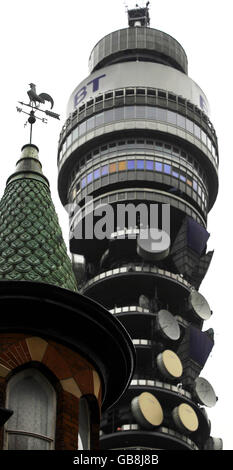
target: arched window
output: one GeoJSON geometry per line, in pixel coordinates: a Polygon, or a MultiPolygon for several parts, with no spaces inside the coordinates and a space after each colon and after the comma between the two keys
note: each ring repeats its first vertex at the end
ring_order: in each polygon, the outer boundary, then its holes
{"type": "Polygon", "coordinates": [[[81,397],[79,401],[79,423],[78,444],[78,449],[81,450],[90,450],[90,412],[88,400],[84,397],[81,397]]]}
{"type": "Polygon", "coordinates": [[[95,396],[91,394],[88,394],[81,397],[79,401],[79,422],[78,445],[78,450],[99,450],[99,436],[100,414],[98,402],[95,396]]]}
{"type": "Polygon", "coordinates": [[[55,425],[56,417],[56,396],[55,391],[49,381],[36,369],[30,368],[22,371],[16,374],[10,379],[7,389],[7,407],[15,412],[5,425],[5,449],[12,450],[50,450],[54,448],[55,425]]]}

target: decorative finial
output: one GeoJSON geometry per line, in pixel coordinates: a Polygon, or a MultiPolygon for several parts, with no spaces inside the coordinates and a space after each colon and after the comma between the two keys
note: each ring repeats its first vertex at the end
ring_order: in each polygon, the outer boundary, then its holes
{"type": "Polygon", "coordinates": [[[29,99],[29,103],[25,103],[20,101],[18,102],[22,105],[31,108],[30,113],[23,110],[22,108],[16,107],[17,111],[29,115],[29,117],[25,125],[25,127],[29,121],[30,127],[30,145],[32,138],[32,126],[36,121],[38,119],[42,121],[43,123],[47,123],[47,118],[40,118],[34,114],[38,111],[43,113],[50,117],[57,118],[55,119],[60,119],[60,116],[52,111],[40,109],[40,105],[45,103],[46,101],[50,102],[51,108],[52,110],[54,103],[53,99],[48,93],[43,93],[37,94],[36,89],[36,85],[32,83],[29,83],[30,88],[27,92],[29,99]]]}

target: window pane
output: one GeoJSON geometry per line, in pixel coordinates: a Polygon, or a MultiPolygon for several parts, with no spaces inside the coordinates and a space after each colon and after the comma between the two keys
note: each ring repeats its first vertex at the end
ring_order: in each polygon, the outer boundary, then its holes
{"type": "Polygon", "coordinates": [[[171,166],[167,164],[164,164],[164,172],[168,174],[172,173],[171,172],[171,166]]]}
{"type": "Polygon", "coordinates": [[[94,179],[96,179],[100,178],[100,169],[96,169],[95,171],[94,169],[94,179]]]}
{"type": "Polygon", "coordinates": [[[25,435],[21,435],[9,434],[8,439],[8,449],[11,450],[49,450],[50,448],[50,443],[44,440],[25,435]]]}
{"type": "Polygon", "coordinates": [[[158,171],[162,172],[162,163],[158,162],[155,162],[155,167],[156,171],[158,171]]]}
{"type": "Polygon", "coordinates": [[[91,173],[90,172],[87,176],[87,184],[91,183],[93,178],[93,174],[91,173]]]}
{"type": "Polygon", "coordinates": [[[114,118],[114,114],[113,114],[114,112],[112,108],[111,110],[105,111],[104,116],[105,114],[105,123],[113,122],[114,118]]]}
{"type": "Polygon", "coordinates": [[[180,175],[180,180],[184,182],[186,182],[186,177],[182,175],[180,175]]]}
{"type": "Polygon", "coordinates": [[[126,161],[120,161],[118,165],[119,172],[120,171],[126,170],[126,161]]]}
{"type": "Polygon", "coordinates": [[[166,117],[167,111],[165,109],[157,108],[157,119],[164,122],[165,120],[166,122],[166,117]]]}
{"type": "Polygon", "coordinates": [[[74,130],[72,134],[73,134],[73,142],[77,137],[78,139],[78,125],[74,130]]]}
{"type": "Polygon", "coordinates": [[[135,106],[126,106],[125,109],[125,119],[132,118],[136,117],[135,116],[135,106]]]}
{"type": "Polygon", "coordinates": [[[116,163],[113,163],[109,165],[109,172],[112,173],[116,172],[116,163]]]}
{"type": "Polygon", "coordinates": [[[144,160],[138,160],[136,161],[137,167],[137,169],[144,169],[144,160]]]}
{"type": "Polygon", "coordinates": [[[177,116],[175,112],[169,111],[167,111],[167,120],[169,123],[176,124],[176,116],[177,116]]]}
{"type": "Polygon", "coordinates": [[[8,439],[8,445],[10,449],[24,449],[28,450],[32,449],[46,449],[50,448],[50,443],[43,438],[45,436],[53,440],[55,427],[55,393],[52,387],[45,377],[38,371],[34,369],[27,369],[13,376],[8,385],[8,397],[7,406],[15,412],[7,423],[6,428],[8,439]],[[42,438],[35,436],[28,436],[27,433],[41,434],[42,438]]]}
{"type": "Polygon", "coordinates": [[[200,137],[201,132],[199,131],[201,131],[199,127],[199,125],[198,127],[195,123],[194,125],[194,133],[196,137],[200,138],[200,137]]]}
{"type": "Polygon", "coordinates": [[[122,108],[115,108],[115,120],[120,120],[124,119],[124,108],[120,107],[122,108]]]}
{"type": "Polygon", "coordinates": [[[68,138],[67,139],[67,149],[71,144],[71,142],[72,134],[69,134],[68,138]]]}
{"type": "Polygon", "coordinates": [[[94,128],[95,124],[95,117],[92,117],[88,119],[87,122],[87,131],[88,131],[94,128]]]}
{"type": "Polygon", "coordinates": [[[84,177],[81,181],[81,187],[84,188],[86,184],[86,178],[84,177]]]}
{"type": "Polygon", "coordinates": [[[102,125],[104,122],[104,113],[100,113],[102,114],[97,114],[95,118],[96,120],[96,126],[102,125]]]}
{"type": "Polygon", "coordinates": [[[102,167],[101,172],[102,176],[109,174],[108,173],[108,165],[106,165],[102,167]]]}
{"type": "Polygon", "coordinates": [[[207,137],[205,132],[202,130],[201,131],[201,138],[202,142],[206,145],[206,141],[207,137]]]}
{"type": "Polygon", "coordinates": [[[146,169],[149,170],[153,170],[153,161],[146,161],[146,169]]]}
{"type": "Polygon", "coordinates": [[[207,145],[209,150],[211,151],[211,141],[207,135],[207,145]]]}
{"type": "Polygon", "coordinates": [[[90,450],[90,416],[89,405],[87,399],[84,397],[82,397],[79,402],[79,426],[78,445],[78,449],[89,450],[90,450]]]}
{"type": "Polygon", "coordinates": [[[86,122],[84,122],[80,124],[79,127],[79,136],[83,135],[86,131],[86,122]]]}
{"type": "Polygon", "coordinates": [[[128,170],[132,170],[135,169],[135,161],[133,160],[129,160],[127,163],[128,170]]]}
{"type": "Polygon", "coordinates": [[[193,133],[193,122],[190,120],[186,118],[186,130],[192,133],[193,133]]]}
{"type": "Polygon", "coordinates": [[[145,118],[145,107],[143,106],[137,106],[136,109],[136,117],[139,118],[145,118]]]}
{"type": "Polygon", "coordinates": [[[186,121],[185,117],[181,115],[178,114],[177,117],[177,125],[182,128],[185,129],[186,125],[184,124],[186,124],[185,120],[186,121]]]}
{"type": "Polygon", "coordinates": [[[148,119],[152,119],[155,120],[156,118],[156,108],[152,107],[148,107],[147,111],[147,115],[148,119]]]}

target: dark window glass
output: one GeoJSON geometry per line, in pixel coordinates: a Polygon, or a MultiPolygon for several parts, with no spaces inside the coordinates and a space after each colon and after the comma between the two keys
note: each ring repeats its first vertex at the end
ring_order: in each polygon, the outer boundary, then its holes
{"type": "Polygon", "coordinates": [[[155,147],[160,150],[162,149],[163,145],[161,142],[156,142],[155,147]]]}
{"type": "Polygon", "coordinates": [[[115,92],[115,96],[123,96],[124,93],[123,90],[118,90],[115,92]]]}

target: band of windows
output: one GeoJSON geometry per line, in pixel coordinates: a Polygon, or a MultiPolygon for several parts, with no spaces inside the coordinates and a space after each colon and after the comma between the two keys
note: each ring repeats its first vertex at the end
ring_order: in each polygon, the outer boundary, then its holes
{"type": "Polygon", "coordinates": [[[115,157],[120,157],[120,153],[125,156],[125,149],[127,149],[127,156],[135,155],[135,153],[146,156],[148,155],[153,156],[150,151],[156,152],[156,155],[171,159],[174,162],[185,166],[186,170],[191,171],[198,180],[200,178],[203,183],[207,186],[207,178],[205,172],[196,159],[181,148],[170,144],[166,142],[156,141],[152,139],[142,139],[131,139],[115,141],[112,141],[94,149],[90,152],[82,157],[75,165],[71,174],[70,181],[70,185],[72,185],[82,167],[86,166],[85,171],[87,171],[93,165],[100,161],[103,162],[106,158],[109,159],[115,157]]]}
{"type": "Polygon", "coordinates": [[[216,166],[218,162],[217,152],[213,143],[206,133],[196,124],[188,118],[181,115],[173,111],[171,111],[161,108],[149,106],[126,106],[108,110],[91,117],[87,119],[75,127],[73,131],[68,136],[62,146],[59,156],[59,161],[60,161],[68,148],[79,138],[83,136],[87,133],[100,126],[118,121],[130,119],[143,119],[155,121],[164,122],[173,126],[178,127],[198,138],[207,148],[211,153],[216,166]]]}
{"type": "Polygon", "coordinates": [[[185,173],[185,168],[179,167],[153,159],[129,159],[127,160],[120,160],[115,162],[107,163],[99,167],[96,167],[85,175],[81,179],[72,190],[71,198],[73,201],[80,191],[96,180],[100,178],[117,172],[139,170],[144,171],[153,171],[156,173],[161,173],[173,177],[182,182],[195,192],[199,205],[206,214],[207,206],[207,192],[199,182],[198,180],[185,173]]]}
{"type": "Polygon", "coordinates": [[[177,112],[182,116],[190,118],[192,122],[193,122],[200,126],[203,131],[205,131],[217,149],[217,139],[215,130],[207,115],[199,108],[188,100],[182,97],[168,91],[154,88],[148,88],[130,87],[106,92],[104,95],[99,95],[83,104],[70,115],[63,126],[60,134],[59,145],[61,145],[63,140],[70,132],[78,124],[87,118],[106,109],[128,105],[142,105],[157,106],[161,108],[177,112]]]}

